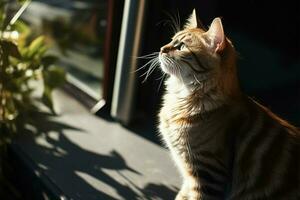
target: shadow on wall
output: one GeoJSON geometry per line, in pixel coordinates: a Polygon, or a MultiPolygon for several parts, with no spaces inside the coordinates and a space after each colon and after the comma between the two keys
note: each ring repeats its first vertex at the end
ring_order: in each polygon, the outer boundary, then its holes
{"type": "Polygon", "coordinates": [[[67,189],[67,196],[72,196],[73,199],[93,200],[100,199],[110,200],[117,199],[115,195],[111,195],[104,189],[95,187],[94,182],[104,186],[104,188],[110,188],[110,192],[117,194],[120,198],[133,200],[142,199],[174,199],[178,189],[174,187],[170,187],[159,183],[147,183],[144,187],[140,188],[128,177],[125,174],[131,173],[143,179],[143,175],[132,167],[128,165],[120,153],[113,149],[108,155],[95,153],[84,149],[74,143],[62,133],[66,130],[77,130],[84,134],[84,131],[75,127],[71,127],[60,122],[54,121],[51,115],[43,113],[36,113],[33,118],[37,120],[31,122],[30,127],[34,127],[34,130],[38,130],[36,136],[44,137],[49,144],[45,145],[37,145],[34,137],[28,137],[28,133],[32,135],[33,129],[24,131],[26,132],[26,145],[31,145],[35,154],[34,156],[39,158],[38,166],[42,173],[50,176],[61,189],[62,184],[65,191],[67,189]],[[113,170],[117,175],[113,176],[106,171],[113,170]],[[53,137],[54,132],[56,136],[53,137]]]}

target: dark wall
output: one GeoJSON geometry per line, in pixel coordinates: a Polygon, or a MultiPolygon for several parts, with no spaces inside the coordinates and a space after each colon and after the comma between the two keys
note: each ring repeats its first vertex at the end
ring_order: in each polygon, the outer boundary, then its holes
{"type": "Polygon", "coordinates": [[[249,1],[231,2],[218,1],[217,10],[217,15],[223,16],[225,29],[226,33],[232,40],[236,48],[240,55],[239,64],[239,75],[242,88],[249,95],[254,97],[272,110],[280,116],[290,121],[295,125],[300,126],[300,34],[300,16],[299,18],[300,4],[296,1],[269,1],[247,0],[249,1]]]}
{"type": "MultiPolygon", "coordinates": [[[[203,23],[208,26],[212,19],[221,15],[226,35],[232,40],[239,54],[239,77],[243,91],[256,99],[284,118],[300,127],[300,50],[299,30],[300,22],[299,18],[300,8],[299,3],[295,1],[283,1],[285,2],[252,0],[240,1],[226,1],[200,0],[196,1],[186,0],[166,0],[162,1],[156,0],[149,3],[146,15],[147,17],[143,40],[143,49],[142,54],[148,54],[155,51],[158,51],[161,46],[169,41],[172,33],[169,27],[163,25],[162,20],[168,19],[166,12],[173,15],[180,14],[182,24],[195,7],[199,17],[203,23]]],[[[154,119],[160,106],[160,101],[163,87],[159,88],[160,80],[156,80],[162,75],[157,69],[147,82],[142,84],[142,78],[139,79],[138,98],[138,113],[142,113],[150,118],[154,119]]]]}

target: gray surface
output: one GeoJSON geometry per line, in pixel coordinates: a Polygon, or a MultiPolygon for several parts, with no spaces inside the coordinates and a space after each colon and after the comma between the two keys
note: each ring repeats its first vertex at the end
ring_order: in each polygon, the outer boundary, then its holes
{"type": "Polygon", "coordinates": [[[36,132],[36,137],[21,136],[18,141],[21,147],[38,165],[43,172],[50,177],[53,182],[70,197],[76,200],[91,200],[128,199],[132,200],[139,199],[173,199],[180,184],[180,178],[176,170],[167,150],[133,133],[114,122],[106,121],[92,115],[82,106],[75,100],[64,93],[59,91],[55,93],[56,105],[56,109],[60,113],[60,117],[44,116],[35,116],[34,126],[27,126],[30,130],[36,132]]]}

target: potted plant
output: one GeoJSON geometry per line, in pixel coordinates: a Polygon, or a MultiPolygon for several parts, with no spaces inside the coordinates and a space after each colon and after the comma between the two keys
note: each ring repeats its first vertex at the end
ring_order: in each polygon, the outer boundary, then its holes
{"type": "Polygon", "coordinates": [[[11,12],[8,6],[8,1],[1,1],[0,6],[0,152],[0,173],[1,175],[2,157],[6,145],[10,143],[13,137],[26,123],[26,117],[28,113],[40,109],[36,105],[37,101],[41,102],[48,107],[50,111],[54,113],[52,98],[52,91],[63,84],[65,80],[65,71],[54,64],[58,61],[56,57],[47,53],[48,47],[45,42],[43,35],[36,38],[31,38],[29,27],[18,19],[31,1],[17,0],[21,7],[13,16],[9,17],[11,12]],[[33,95],[36,90],[41,90],[42,95],[38,96],[33,95]],[[38,82],[43,84],[32,84],[38,82]]]}

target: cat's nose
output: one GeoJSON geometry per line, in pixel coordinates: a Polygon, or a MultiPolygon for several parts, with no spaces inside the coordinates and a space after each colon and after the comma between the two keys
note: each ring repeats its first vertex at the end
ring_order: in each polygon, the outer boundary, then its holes
{"type": "Polygon", "coordinates": [[[161,47],[160,51],[162,52],[160,53],[167,53],[175,49],[174,46],[168,45],[161,47]]]}

